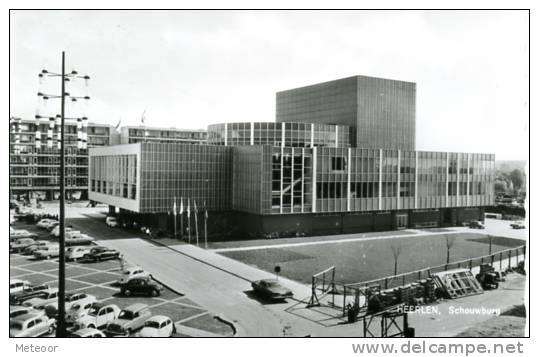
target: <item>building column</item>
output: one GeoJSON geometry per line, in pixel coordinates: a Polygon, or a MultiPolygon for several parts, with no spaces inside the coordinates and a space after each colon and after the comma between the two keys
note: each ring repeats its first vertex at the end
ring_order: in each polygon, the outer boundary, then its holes
{"type": "Polygon", "coordinates": [[[449,160],[450,152],[446,153],[446,196],[445,194],[446,198],[445,207],[449,207],[449,196],[448,192],[449,182],[449,160]]]}
{"type": "Polygon", "coordinates": [[[467,155],[467,178],[466,201],[466,206],[470,206],[470,156],[472,155],[468,154],[467,155]]]}
{"type": "Polygon", "coordinates": [[[294,147],[292,147],[291,150],[291,172],[290,176],[291,180],[290,186],[291,206],[291,211],[293,214],[294,210],[294,195],[293,191],[294,185],[294,159],[295,161],[294,154],[295,154],[294,147]]]}
{"type": "Polygon", "coordinates": [[[252,121],[250,124],[250,145],[253,146],[254,144],[254,124],[252,121]]]}
{"type": "Polygon", "coordinates": [[[398,155],[397,174],[397,209],[400,209],[400,188],[401,176],[400,172],[401,164],[401,150],[398,150],[398,155]]]}
{"type": "Polygon", "coordinates": [[[459,165],[460,159],[460,153],[457,153],[457,164],[456,168],[457,173],[456,178],[456,188],[457,206],[460,206],[461,203],[460,198],[460,190],[459,186],[460,180],[459,181],[460,171],[460,163],[459,165]]]}
{"type": "Polygon", "coordinates": [[[382,210],[382,190],[381,192],[382,184],[382,177],[383,157],[383,150],[381,149],[379,149],[379,177],[378,196],[378,210],[382,210]]]}
{"type": "Polygon", "coordinates": [[[347,211],[351,211],[351,149],[349,146],[348,150],[348,154],[347,171],[347,211]]]}
{"type": "Polygon", "coordinates": [[[281,153],[280,172],[280,214],[284,213],[283,212],[283,176],[284,152],[284,148],[285,147],[281,146],[281,153]]]}
{"type": "Polygon", "coordinates": [[[414,208],[417,209],[418,207],[418,153],[416,150],[415,155],[415,191],[414,204],[414,208]]]}
{"type": "Polygon", "coordinates": [[[302,148],[302,154],[301,177],[301,213],[304,213],[304,178],[305,168],[304,170],[305,164],[305,148],[302,148]]]}
{"type": "Polygon", "coordinates": [[[228,144],[228,123],[225,123],[225,127],[224,140],[224,145],[227,146],[228,144]]]}
{"type": "Polygon", "coordinates": [[[335,135],[336,133],[335,140],[335,147],[338,147],[338,130],[339,128],[337,124],[335,127],[335,135]]]}
{"type": "Polygon", "coordinates": [[[285,145],[286,134],[284,133],[286,133],[285,128],[285,124],[287,123],[283,122],[282,124],[281,137],[281,147],[284,147],[285,145]]]}
{"type": "Polygon", "coordinates": [[[313,148],[314,146],[314,123],[311,123],[311,127],[310,140],[310,147],[313,148]]]}
{"type": "Polygon", "coordinates": [[[316,205],[317,195],[316,197],[317,189],[317,184],[316,180],[317,174],[317,148],[315,145],[312,150],[312,169],[313,173],[312,182],[312,212],[315,213],[316,211],[316,205]]]}

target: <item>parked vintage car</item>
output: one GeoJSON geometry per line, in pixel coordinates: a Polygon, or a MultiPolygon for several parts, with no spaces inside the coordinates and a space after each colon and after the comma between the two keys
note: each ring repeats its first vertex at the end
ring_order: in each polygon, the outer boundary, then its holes
{"type": "MultiPolygon", "coordinates": [[[[70,311],[73,305],[76,304],[83,305],[87,304],[91,304],[97,301],[96,297],[92,295],[84,293],[68,293],[65,297],[65,311],[70,311]]],[[[52,314],[56,315],[58,306],[58,301],[55,302],[45,305],[49,312],[48,315],[52,314]]]]}
{"type": "Polygon", "coordinates": [[[58,221],[53,219],[43,218],[45,219],[41,219],[36,225],[41,228],[46,228],[53,223],[58,221]]]}
{"type": "Polygon", "coordinates": [[[89,338],[106,337],[106,335],[101,331],[97,329],[93,328],[85,328],[83,329],[77,330],[69,334],[68,337],[85,337],[89,338]]]}
{"type": "Polygon", "coordinates": [[[35,244],[35,240],[32,238],[20,238],[9,244],[11,245],[10,246],[10,252],[18,253],[28,246],[34,244],[35,244]]]}
{"type": "Polygon", "coordinates": [[[46,245],[50,244],[50,242],[42,240],[37,240],[36,242],[30,245],[25,247],[21,252],[22,255],[33,255],[36,250],[46,245]]]}
{"type": "Polygon", "coordinates": [[[107,226],[114,228],[114,227],[118,227],[118,222],[116,218],[117,217],[107,216],[106,218],[106,222],[107,226]]]}
{"type": "Polygon", "coordinates": [[[292,291],[284,287],[275,279],[264,279],[262,280],[254,281],[251,285],[255,292],[267,298],[276,300],[280,300],[293,297],[292,291]]]}
{"type": "Polygon", "coordinates": [[[525,229],[525,226],[523,222],[519,221],[512,223],[510,225],[511,228],[516,229],[525,229]]]}
{"type": "Polygon", "coordinates": [[[54,258],[59,256],[60,252],[59,248],[59,244],[53,243],[42,246],[35,250],[33,254],[36,259],[49,259],[54,258]]]}
{"type": "Polygon", "coordinates": [[[118,259],[120,254],[119,251],[105,247],[101,246],[96,246],[91,249],[88,253],[83,256],[83,259],[87,261],[94,261],[94,262],[112,259],[118,259]]]}
{"type": "Polygon", "coordinates": [[[111,304],[106,304],[99,302],[94,302],[85,314],[84,312],[77,317],[76,316],[74,324],[78,329],[87,328],[95,328],[102,329],[106,327],[108,323],[112,322],[117,318],[120,313],[120,309],[117,305],[111,304]]]}
{"type": "Polygon", "coordinates": [[[128,336],[139,329],[143,327],[145,322],[152,316],[147,304],[136,303],[127,307],[122,310],[114,321],[108,324],[104,332],[108,336],[128,336]]]}
{"type": "Polygon", "coordinates": [[[469,228],[476,229],[483,229],[485,228],[483,223],[480,221],[476,221],[470,221],[469,226],[469,228]]]}
{"type": "Polygon", "coordinates": [[[58,288],[50,288],[42,291],[40,295],[36,296],[24,301],[23,305],[25,306],[32,307],[38,309],[44,309],[48,305],[55,303],[58,299],[58,288]]]}
{"type": "Polygon", "coordinates": [[[35,313],[43,315],[45,311],[41,310],[37,310],[32,307],[17,305],[10,305],[9,315],[10,319],[13,318],[23,315],[31,313],[35,313]]]}
{"type": "Polygon", "coordinates": [[[143,295],[155,297],[160,295],[160,294],[164,287],[148,278],[133,278],[126,283],[120,285],[120,293],[125,296],[138,295],[143,295]]]}
{"type": "Polygon", "coordinates": [[[66,252],[65,257],[67,261],[76,261],[83,258],[85,254],[89,253],[92,248],[92,246],[71,246],[67,248],[66,247],[66,252]]]}
{"type": "Polygon", "coordinates": [[[173,322],[169,317],[161,315],[151,316],[145,323],[141,331],[136,335],[139,337],[170,337],[177,331],[173,322]]]}
{"type": "Polygon", "coordinates": [[[31,284],[24,287],[22,291],[16,293],[10,294],[10,305],[16,305],[20,304],[25,301],[34,297],[44,295],[46,290],[50,288],[48,284],[31,284]]]}
{"type": "Polygon", "coordinates": [[[10,279],[9,285],[10,287],[10,295],[13,294],[18,293],[23,291],[25,287],[30,285],[30,282],[26,281],[27,280],[15,279],[10,279]]]}
{"type": "Polygon", "coordinates": [[[121,278],[118,280],[118,284],[124,284],[128,282],[130,280],[134,278],[151,278],[151,274],[147,272],[142,268],[138,266],[133,266],[125,269],[122,274],[121,278]]]}
{"type": "Polygon", "coordinates": [[[38,337],[42,336],[46,334],[52,334],[55,328],[56,321],[54,319],[50,319],[40,313],[28,313],[30,314],[21,315],[14,318],[10,320],[10,337],[38,337]]]}

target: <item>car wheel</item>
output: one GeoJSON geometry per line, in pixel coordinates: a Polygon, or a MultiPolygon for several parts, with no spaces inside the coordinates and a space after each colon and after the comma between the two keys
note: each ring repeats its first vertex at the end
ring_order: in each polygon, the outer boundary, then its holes
{"type": "Polygon", "coordinates": [[[52,334],[54,330],[54,326],[51,325],[51,327],[50,325],[47,331],[48,334],[52,334]]]}
{"type": "Polygon", "coordinates": [[[128,338],[131,334],[131,328],[127,328],[129,329],[126,329],[126,335],[128,338]]]}
{"type": "Polygon", "coordinates": [[[155,289],[154,288],[151,292],[151,296],[154,297],[160,296],[159,295],[159,291],[155,289]]]}
{"type": "Polygon", "coordinates": [[[124,290],[123,294],[126,296],[131,296],[131,290],[127,289],[125,290],[124,290]]]}

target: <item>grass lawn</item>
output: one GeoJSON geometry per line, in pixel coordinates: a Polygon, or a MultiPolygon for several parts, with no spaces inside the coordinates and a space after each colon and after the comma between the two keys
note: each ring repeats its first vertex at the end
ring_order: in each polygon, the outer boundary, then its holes
{"type": "MultiPolygon", "coordinates": [[[[461,233],[457,234],[409,237],[349,242],[336,242],[328,244],[259,249],[255,250],[222,252],[221,254],[272,273],[275,265],[281,265],[281,275],[297,281],[310,283],[312,275],[331,266],[336,266],[336,280],[345,283],[351,283],[365,281],[379,278],[393,274],[394,262],[392,247],[398,246],[402,247],[401,253],[398,260],[398,272],[401,273],[444,264],[446,260],[446,237],[453,237],[454,243],[450,251],[450,261],[459,261],[488,254],[489,249],[488,238],[476,233],[461,233]]],[[[524,244],[521,240],[493,237],[493,252],[524,244]]]]}

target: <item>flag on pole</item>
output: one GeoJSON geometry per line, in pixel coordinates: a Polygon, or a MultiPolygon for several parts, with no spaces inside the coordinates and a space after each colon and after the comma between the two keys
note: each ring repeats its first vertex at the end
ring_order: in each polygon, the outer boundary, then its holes
{"type": "Polygon", "coordinates": [[[146,110],[144,110],[142,115],[141,120],[142,125],[145,125],[145,116],[146,110]]]}
{"type": "Polygon", "coordinates": [[[183,204],[183,197],[181,197],[180,206],[180,215],[183,214],[184,209],[183,204]]]}
{"type": "Polygon", "coordinates": [[[174,196],[173,209],[173,213],[175,217],[177,214],[176,201],[176,197],[174,196]]]}
{"type": "Polygon", "coordinates": [[[122,120],[120,117],[120,119],[116,126],[115,125],[115,129],[117,132],[119,128],[122,120]]]}

